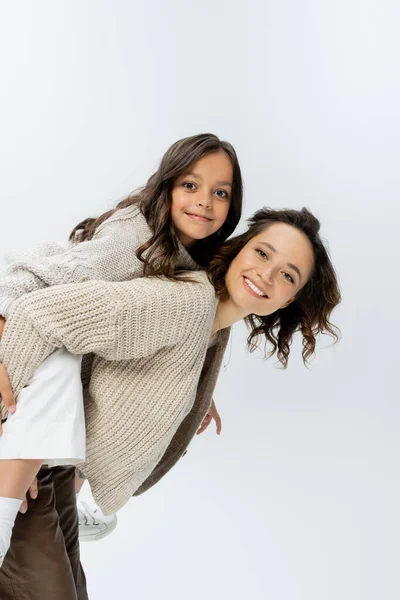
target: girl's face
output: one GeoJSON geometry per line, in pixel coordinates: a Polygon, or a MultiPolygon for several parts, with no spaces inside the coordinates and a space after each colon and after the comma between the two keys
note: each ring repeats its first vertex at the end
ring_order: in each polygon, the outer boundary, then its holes
{"type": "Polygon", "coordinates": [[[248,242],[231,263],[226,276],[226,284],[230,299],[243,317],[252,314],[260,316],[266,316],[288,305],[295,297],[306,283],[313,269],[314,259],[313,249],[307,237],[301,232],[292,226],[282,223],[274,223],[248,242]]]}
{"type": "Polygon", "coordinates": [[[171,217],[180,240],[187,248],[198,240],[203,239],[217,232],[223,226],[228,214],[231,200],[233,173],[232,164],[229,157],[223,150],[206,155],[191,165],[188,172],[178,177],[173,186],[172,193],[171,217]]]}

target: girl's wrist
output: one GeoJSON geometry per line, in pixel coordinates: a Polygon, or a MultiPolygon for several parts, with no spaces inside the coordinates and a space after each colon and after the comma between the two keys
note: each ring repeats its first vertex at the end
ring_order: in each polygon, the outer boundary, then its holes
{"type": "Polygon", "coordinates": [[[5,325],[5,321],[4,317],[0,316],[0,339],[1,339],[3,331],[5,325]]]}

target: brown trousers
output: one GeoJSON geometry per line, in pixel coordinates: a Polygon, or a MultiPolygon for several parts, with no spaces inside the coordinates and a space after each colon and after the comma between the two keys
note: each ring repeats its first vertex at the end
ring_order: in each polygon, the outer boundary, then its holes
{"type": "Polygon", "coordinates": [[[0,572],[0,600],[88,600],[85,576],[80,562],[78,521],[74,483],[74,467],[57,467],[55,468],[42,468],[38,476],[39,484],[39,493],[37,499],[30,500],[26,515],[18,514],[13,532],[12,542],[0,572]]]}

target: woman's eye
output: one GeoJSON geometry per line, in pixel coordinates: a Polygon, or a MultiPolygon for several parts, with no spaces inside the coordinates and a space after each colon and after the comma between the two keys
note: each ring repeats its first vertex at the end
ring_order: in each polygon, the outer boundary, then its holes
{"type": "Polygon", "coordinates": [[[182,184],[185,189],[191,190],[195,189],[195,184],[190,182],[185,182],[182,184]]]}
{"type": "Polygon", "coordinates": [[[216,193],[219,197],[224,198],[228,198],[228,193],[224,190],[217,190],[216,193]]]}
{"type": "Polygon", "coordinates": [[[268,255],[262,250],[260,249],[256,249],[256,251],[259,255],[260,256],[263,258],[268,259],[268,255]]]}
{"type": "Polygon", "coordinates": [[[294,283],[294,279],[293,278],[290,274],[286,273],[284,273],[285,278],[291,283],[294,283]]]}

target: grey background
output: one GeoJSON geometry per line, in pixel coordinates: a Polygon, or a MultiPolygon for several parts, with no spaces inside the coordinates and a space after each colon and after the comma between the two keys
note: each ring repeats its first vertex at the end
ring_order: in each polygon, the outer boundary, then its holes
{"type": "Polygon", "coordinates": [[[1,254],[13,248],[28,249],[42,240],[63,240],[79,219],[101,213],[150,176],[166,148],[179,137],[209,130],[232,142],[239,153],[246,185],[245,217],[264,204],[276,207],[310,207],[319,217],[342,283],[344,302],[333,318],[343,331],[343,339],[334,349],[324,340],[309,371],[301,365],[299,340],[294,344],[289,368],[285,373],[245,349],[246,328],[236,326],[215,397],[223,418],[223,433],[218,439],[211,429],[194,442],[187,456],[157,487],[122,510],[117,531],[103,542],[84,546],[82,552],[92,599],[125,598],[191,600],[241,598],[283,600],[395,600],[399,598],[399,507],[398,308],[399,276],[398,224],[399,210],[399,4],[394,2],[293,0],[233,2],[204,0],[199,4],[181,1],[47,1],[0,3],[0,45],[1,69],[0,128],[1,254]]]}

